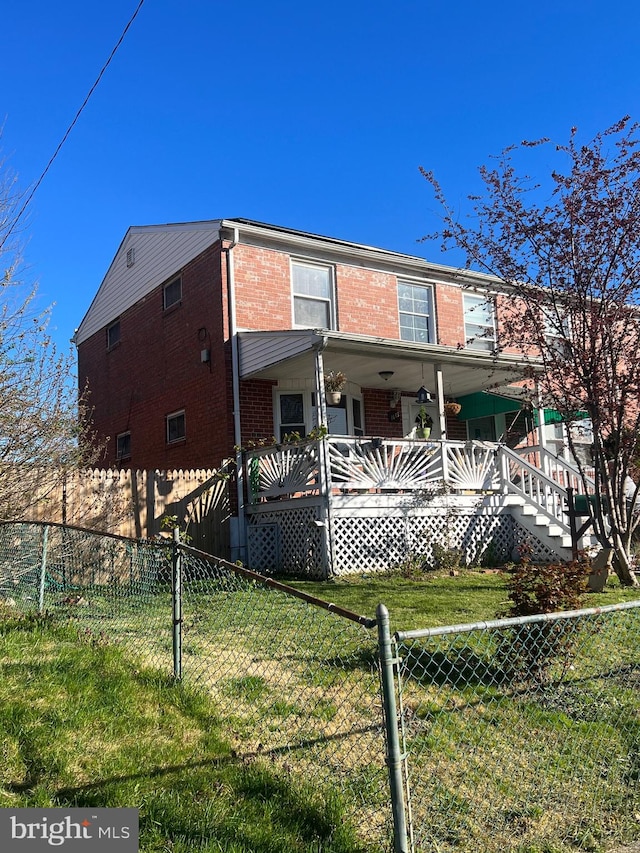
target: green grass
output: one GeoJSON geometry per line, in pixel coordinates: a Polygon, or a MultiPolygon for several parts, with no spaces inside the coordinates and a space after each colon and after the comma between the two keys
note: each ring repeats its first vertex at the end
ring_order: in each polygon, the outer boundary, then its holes
{"type": "MultiPolygon", "coordinates": [[[[364,616],[374,616],[378,604],[383,602],[389,611],[392,631],[414,629],[468,623],[496,618],[497,613],[505,609],[508,603],[506,582],[508,576],[505,572],[463,570],[456,576],[436,572],[424,574],[419,580],[403,578],[399,575],[352,576],[333,579],[329,581],[290,581],[293,587],[364,616]]],[[[611,577],[603,594],[585,594],[583,607],[593,607],[640,598],[640,589],[621,587],[617,578],[611,577]]]]}
{"type": "MultiPolygon", "coordinates": [[[[388,836],[389,799],[382,741],[379,687],[374,664],[376,633],[285,594],[244,581],[226,585],[214,580],[184,586],[184,677],[189,689],[171,682],[171,605],[165,590],[142,599],[105,586],[85,590],[86,605],[63,607],[62,594],[48,602],[57,619],[0,619],[0,651],[3,663],[0,684],[0,805],[136,806],[141,809],[142,851],[197,850],[267,853],[383,850],[379,838],[388,836]],[[166,674],[142,668],[143,659],[166,674]]],[[[605,629],[582,634],[583,654],[551,689],[509,683],[494,656],[497,633],[478,632],[409,643],[401,652],[405,671],[406,740],[413,783],[413,812],[426,849],[444,851],[516,851],[512,840],[522,838],[521,853],[604,849],[608,837],[634,838],[628,803],[640,810],[637,793],[639,741],[635,681],[637,630],[632,619],[620,618],[605,629]]],[[[490,620],[507,605],[506,574],[463,570],[456,576],[430,572],[418,580],[395,576],[344,578],[325,583],[295,582],[295,587],[369,617],[385,602],[394,630],[490,620]]],[[[614,578],[603,595],[585,595],[585,607],[639,598],[637,590],[622,589],[614,578]]]]}
{"type": "MultiPolygon", "coordinates": [[[[350,826],[338,797],[266,758],[234,756],[228,740],[228,726],[206,694],[175,683],[156,672],[136,668],[120,650],[95,635],[80,632],[72,626],[55,624],[47,618],[0,618],[0,807],[56,806],[139,807],[142,851],[228,851],[234,853],[297,853],[364,851],[350,826]]],[[[259,691],[260,683],[248,681],[238,689],[259,691]]]]}

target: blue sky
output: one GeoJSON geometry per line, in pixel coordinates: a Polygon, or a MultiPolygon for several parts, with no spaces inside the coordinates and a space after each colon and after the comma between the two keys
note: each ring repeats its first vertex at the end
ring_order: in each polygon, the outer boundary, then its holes
{"type": "MultiPolygon", "coordinates": [[[[460,258],[440,254],[439,245],[416,242],[438,226],[437,209],[418,166],[433,169],[454,206],[464,209],[465,196],[479,188],[477,167],[509,144],[546,135],[564,143],[574,124],[586,140],[627,113],[639,120],[640,6],[627,0],[606,4],[591,2],[469,2],[326,0],[321,4],[286,1],[221,3],[210,0],[147,0],[32,202],[21,227],[26,265],[23,278],[38,284],[41,304],[55,303],[52,318],[55,340],[65,348],[89,305],[128,226],[229,217],[244,217],[423,256],[440,263],[456,263],[460,258]]],[[[1,149],[24,192],[38,179],[140,0],[59,1],[23,0],[3,7],[3,58],[0,116],[4,121],[1,149]]]]}

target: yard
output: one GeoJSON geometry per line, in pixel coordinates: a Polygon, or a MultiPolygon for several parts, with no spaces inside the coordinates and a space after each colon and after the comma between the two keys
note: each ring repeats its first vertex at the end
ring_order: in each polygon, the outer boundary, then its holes
{"type": "MultiPolygon", "coordinates": [[[[238,573],[233,567],[188,561],[182,601],[182,684],[173,680],[172,602],[169,588],[147,583],[130,550],[112,554],[113,582],[89,587],[71,596],[59,589],[47,592],[47,617],[20,616],[5,605],[1,627],[0,740],[3,752],[0,805],[138,806],[141,814],[141,850],[261,852],[382,851],[391,849],[390,805],[377,666],[375,627],[356,622],[238,573]]],[[[596,615],[574,634],[569,658],[536,682],[511,680],[496,654],[511,635],[482,629],[426,639],[401,639],[403,733],[409,760],[414,840],[418,851],[474,853],[562,853],[606,850],[610,842],[637,840],[638,782],[637,666],[634,610],[602,620],[596,615]]],[[[326,583],[295,582],[296,589],[370,618],[381,600],[390,609],[392,631],[491,620],[506,604],[506,574],[464,570],[457,575],[426,573],[418,580],[398,575],[346,578],[326,583]]],[[[604,594],[586,596],[585,606],[596,607],[637,598],[612,580],[604,594]]]]}

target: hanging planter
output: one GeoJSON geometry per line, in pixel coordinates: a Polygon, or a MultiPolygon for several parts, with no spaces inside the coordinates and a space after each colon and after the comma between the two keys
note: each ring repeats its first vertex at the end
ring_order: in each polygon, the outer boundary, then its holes
{"type": "Polygon", "coordinates": [[[341,399],[342,393],[347,381],[346,375],[340,371],[330,371],[325,374],[324,379],[325,390],[328,403],[332,405],[339,405],[341,399]]]}
{"type": "Polygon", "coordinates": [[[456,416],[461,412],[462,406],[459,402],[455,401],[448,401],[444,403],[444,411],[447,415],[456,416]]]}

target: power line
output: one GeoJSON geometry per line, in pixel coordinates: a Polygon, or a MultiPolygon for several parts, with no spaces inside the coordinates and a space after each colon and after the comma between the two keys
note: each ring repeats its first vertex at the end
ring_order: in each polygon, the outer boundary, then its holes
{"type": "Polygon", "coordinates": [[[114,47],[72,121],[40,176],[34,185],[26,199],[0,243],[0,250],[2,249],[6,241],[14,230],[25,211],[63,146],[105,72],[111,62],[143,5],[144,0],[140,0],[139,4],[124,29],[118,41],[114,47]]]}

